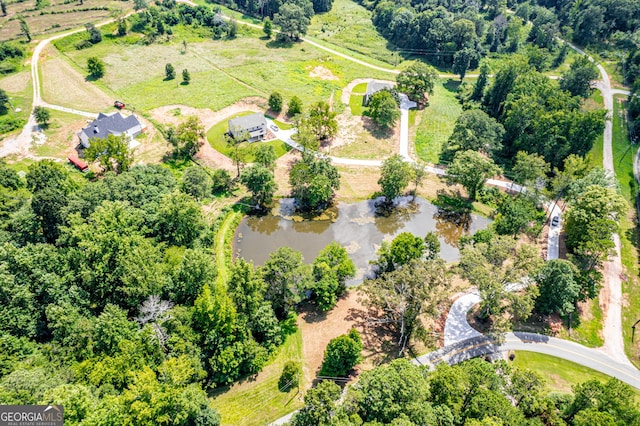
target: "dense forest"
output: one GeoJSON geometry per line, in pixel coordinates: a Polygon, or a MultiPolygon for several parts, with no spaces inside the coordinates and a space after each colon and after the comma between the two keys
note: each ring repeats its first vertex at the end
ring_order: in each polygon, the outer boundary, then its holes
{"type": "Polygon", "coordinates": [[[311,290],[321,309],[330,309],[344,289],[344,281],[356,271],[342,246],[330,245],[308,266],[299,253],[286,248],[280,249],[259,269],[241,259],[230,266],[228,282],[219,276],[213,259],[214,237],[227,209],[215,220],[205,217],[200,203],[191,193],[210,200],[212,189],[231,179],[216,172],[218,184],[199,165],[187,169],[179,181],[163,166],[137,166],[119,174],[108,172],[95,181],[73,180],[63,166],[47,160],[32,165],[24,179],[4,164],[0,165],[0,189],[2,208],[0,259],[0,404],[58,403],[64,405],[67,424],[217,424],[219,420],[204,391],[259,371],[295,326],[295,305],[311,290]]]}

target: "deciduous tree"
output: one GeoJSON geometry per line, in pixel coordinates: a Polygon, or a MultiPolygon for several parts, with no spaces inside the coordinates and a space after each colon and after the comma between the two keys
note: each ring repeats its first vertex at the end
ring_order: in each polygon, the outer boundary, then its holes
{"type": "Polygon", "coordinates": [[[201,166],[194,165],[186,169],[182,177],[181,187],[182,191],[192,196],[197,200],[211,196],[212,190],[212,180],[208,172],[201,166]]]}
{"type": "Polygon", "coordinates": [[[580,285],[576,278],[578,272],[575,266],[569,261],[562,259],[554,259],[545,263],[538,273],[536,274],[535,279],[539,287],[540,294],[536,300],[536,310],[543,314],[557,313],[564,316],[568,315],[575,311],[575,307],[580,295],[580,285]]]}
{"type": "Polygon", "coordinates": [[[445,145],[441,157],[444,161],[451,161],[457,152],[469,150],[481,152],[491,157],[498,153],[502,148],[502,141],[505,131],[503,126],[483,111],[479,109],[474,109],[463,112],[457,119],[452,133],[445,145]]]}
{"type": "Polygon", "coordinates": [[[599,72],[595,65],[591,62],[587,56],[582,55],[577,57],[571,65],[569,70],[564,73],[563,74],[560,80],[560,86],[563,90],[567,90],[574,96],[580,96],[584,98],[588,98],[592,90],[591,82],[598,79],[599,75],[599,72]]]}
{"type": "MultiPolygon", "coordinates": [[[[283,100],[282,95],[278,92],[272,92],[270,96],[269,97],[268,103],[270,108],[275,112],[279,112],[282,110],[283,104],[283,100]]],[[[266,21],[265,24],[266,26],[266,21]]]]}
{"type": "Polygon", "coordinates": [[[48,109],[42,106],[38,105],[39,106],[34,107],[33,113],[36,120],[39,126],[43,128],[47,128],[49,123],[50,117],[50,113],[48,109]]]}
{"type": "Polygon", "coordinates": [[[198,116],[190,116],[179,125],[170,141],[174,148],[173,155],[178,158],[185,159],[190,158],[197,153],[200,147],[204,142],[201,140],[205,137],[204,128],[198,116]]]}
{"type": "Polygon", "coordinates": [[[255,202],[258,209],[263,209],[266,205],[271,203],[272,199],[277,187],[273,174],[270,170],[263,166],[259,165],[254,165],[243,169],[241,176],[241,181],[252,194],[252,202],[255,202]]]}
{"type": "Polygon", "coordinates": [[[298,40],[300,36],[306,34],[310,21],[303,8],[296,4],[289,2],[284,4],[280,7],[278,12],[274,17],[273,23],[280,27],[281,34],[290,40],[298,40]]]}
{"type": "Polygon", "coordinates": [[[377,279],[367,282],[363,289],[367,297],[366,304],[377,309],[382,315],[374,321],[386,326],[394,333],[398,350],[400,354],[404,353],[414,333],[419,333],[423,331],[423,324],[418,318],[422,315],[432,316],[438,314],[438,306],[446,299],[451,287],[445,263],[441,259],[424,261],[413,259],[404,267],[392,272],[383,274],[377,279]]]}
{"type": "Polygon", "coordinates": [[[487,179],[496,175],[501,171],[499,167],[495,165],[493,161],[476,151],[468,150],[464,151],[460,151],[455,154],[454,159],[447,171],[447,176],[451,183],[459,183],[467,190],[470,199],[475,200],[477,193],[484,185],[487,179]]]}
{"type": "Polygon", "coordinates": [[[295,251],[288,247],[282,247],[271,254],[265,264],[261,267],[260,271],[267,288],[265,298],[271,302],[278,318],[283,320],[299,301],[300,302],[302,293],[311,285],[311,277],[309,266],[303,263],[302,253],[295,251]]]}
{"type": "Polygon", "coordinates": [[[390,92],[386,90],[382,90],[375,93],[371,98],[368,105],[368,109],[364,112],[379,126],[385,128],[394,127],[397,121],[400,117],[400,112],[398,108],[398,103],[390,92]]]}
{"type": "Polygon", "coordinates": [[[91,57],[87,59],[87,67],[89,75],[94,78],[99,78],[103,76],[105,72],[105,66],[104,62],[100,59],[96,57],[91,57]]]}
{"type": "Polygon", "coordinates": [[[345,377],[361,359],[361,354],[363,347],[360,335],[356,329],[351,329],[349,333],[331,339],[325,350],[324,358],[320,372],[320,375],[332,377],[345,377]]]}
{"type": "Polygon", "coordinates": [[[411,166],[399,155],[396,154],[386,159],[383,163],[380,177],[377,183],[380,185],[382,194],[385,198],[388,205],[391,205],[395,199],[400,196],[408,185],[411,178],[412,172],[411,166]]]}
{"type": "Polygon", "coordinates": [[[90,140],[90,146],[86,148],[84,153],[85,157],[88,161],[92,162],[97,160],[105,172],[113,171],[117,174],[127,171],[131,166],[133,162],[133,154],[129,147],[129,141],[126,135],[117,136],[110,133],[106,138],[94,138],[90,140]]]}
{"type": "Polygon", "coordinates": [[[398,92],[407,94],[409,98],[419,103],[419,104],[428,106],[428,102],[425,98],[433,93],[434,84],[438,76],[436,70],[432,67],[419,62],[416,62],[400,73],[397,77],[397,88],[398,92]]]}

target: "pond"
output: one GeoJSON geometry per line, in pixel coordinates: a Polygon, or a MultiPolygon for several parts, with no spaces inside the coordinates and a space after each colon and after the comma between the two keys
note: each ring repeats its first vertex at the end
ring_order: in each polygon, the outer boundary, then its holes
{"type": "Polygon", "coordinates": [[[294,211],[293,199],[283,199],[267,216],[246,216],[237,228],[234,243],[235,254],[253,262],[257,265],[262,265],[272,252],[283,246],[287,246],[302,252],[306,262],[311,263],[320,251],[331,242],[336,241],[346,248],[358,271],[356,278],[348,284],[355,285],[371,274],[369,262],[376,257],[376,252],[384,240],[390,241],[397,235],[403,232],[408,232],[421,237],[432,230],[438,234],[441,245],[441,257],[448,262],[458,261],[459,251],[456,245],[459,237],[487,227],[492,220],[477,215],[469,214],[453,214],[445,212],[424,199],[418,198],[413,203],[409,196],[399,201],[398,206],[389,216],[376,215],[375,200],[369,200],[356,203],[342,203],[324,212],[322,216],[309,220],[296,215],[294,211]]]}

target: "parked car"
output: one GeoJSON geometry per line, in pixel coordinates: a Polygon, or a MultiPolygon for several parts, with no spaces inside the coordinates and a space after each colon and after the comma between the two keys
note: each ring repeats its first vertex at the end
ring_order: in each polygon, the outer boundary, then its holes
{"type": "Polygon", "coordinates": [[[274,132],[278,132],[279,130],[279,129],[275,124],[271,124],[273,125],[270,125],[270,127],[274,132]]]}
{"type": "Polygon", "coordinates": [[[114,107],[120,109],[121,109],[125,108],[126,104],[120,101],[115,101],[114,103],[114,107]]]}
{"type": "Polygon", "coordinates": [[[554,216],[551,222],[551,226],[556,227],[554,226],[558,226],[559,222],[559,216],[555,216],[555,218],[554,216]]]}

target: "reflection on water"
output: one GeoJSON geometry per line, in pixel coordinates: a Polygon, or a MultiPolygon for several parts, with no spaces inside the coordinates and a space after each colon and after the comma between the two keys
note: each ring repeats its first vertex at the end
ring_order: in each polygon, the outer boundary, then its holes
{"type": "Polygon", "coordinates": [[[235,250],[237,254],[261,266],[271,253],[282,246],[288,246],[303,253],[306,262],[311,263],[322,248],[335,240],[347,249],[358,270],[358,276],[351,284],[359,282],[370,272],[369,261],[375,258],[375,252],[383,240],[390,240],[401,232],[410,232],[415,235],[422,236],[431,231],[437,231],[441,244],[441,257],[448,261],[457,261],[459,252],[455,245],[461,235],[474,232],[488,227],[489,219],[469,214],[460,215],[442,211],[425,200],[418,198],[411,204],[408,197],[387,217],[376,215],[376,208],[374,200],[348,204],[341,203],[321,216],[312,219],[296,216],[291,199],[284,199],[267,216],[247,216],[241,223],[236,231],[235,250]]]}

